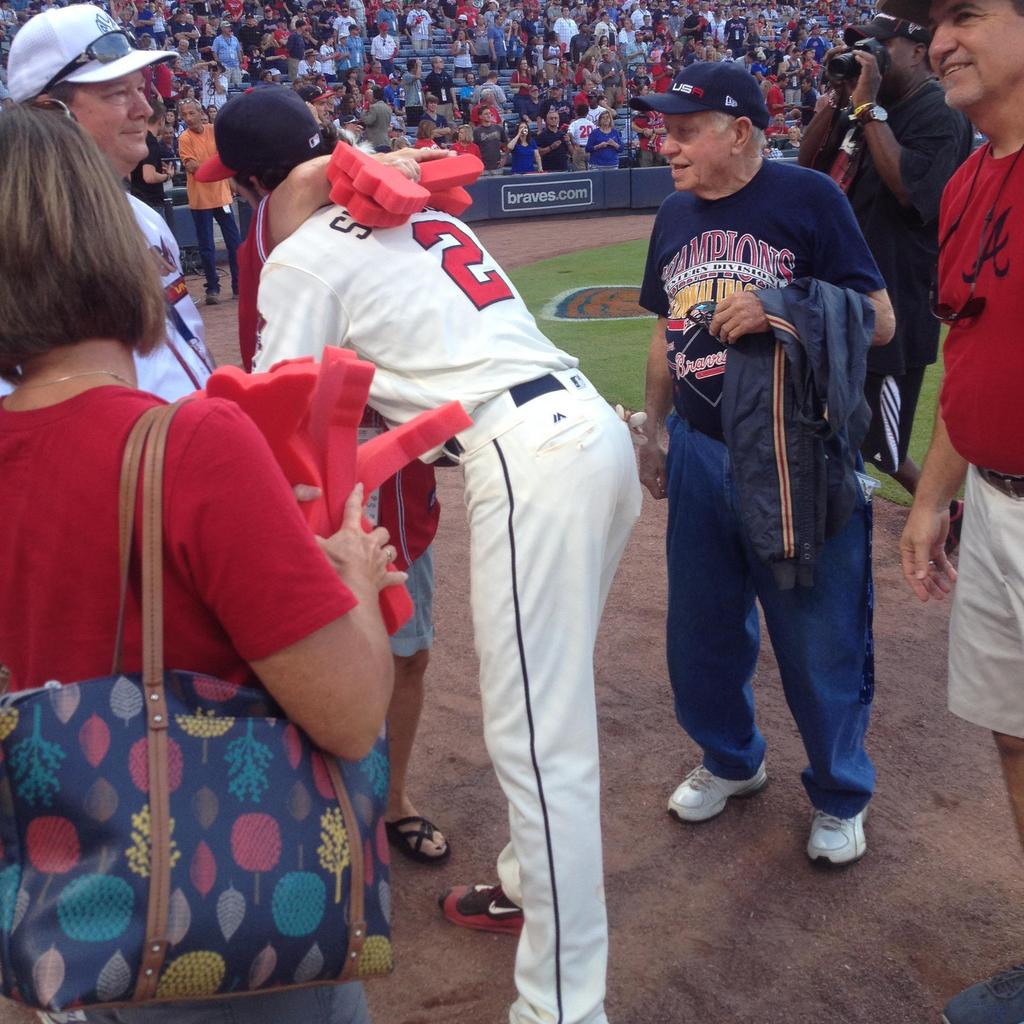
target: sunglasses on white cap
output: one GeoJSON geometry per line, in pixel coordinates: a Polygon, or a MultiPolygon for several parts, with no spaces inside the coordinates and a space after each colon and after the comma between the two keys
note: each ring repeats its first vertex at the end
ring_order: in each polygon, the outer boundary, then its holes
{"type": "Polygon", "coordinates": [[[86,49],[63,67],[44,85],[40,92],[47,92],[77,68],[83,65],[94,61],[101,64],[108,64],[127,56],[135,50],[135,37],[126,30],[117,30],[102,34],[85,48],[86,49]]]}

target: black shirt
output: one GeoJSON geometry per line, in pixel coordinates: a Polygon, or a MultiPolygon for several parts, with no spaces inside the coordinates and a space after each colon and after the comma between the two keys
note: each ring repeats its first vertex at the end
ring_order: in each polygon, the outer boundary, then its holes
{"type": "Polygon", "coordinates": [[[440,104],[450,104],[454,102],[454,82],[451,76],[446,70],[438,74],[432,71],[424,80],[424,93],[428,92],[436,96],[440,104]]]}
{"type": "Polygon", "coordinates": [[[593,43],[593,38],[588,32],[581,31],[574,36],[570,42],[569,51],[570,59],[574,64],[578,64],[581,60],[584,54],[590,47],[593,43]]]}
{"type": "Polygon", "coordinates": [[[131,172],[130,187],[132,195],[149,205],[162,210],[164,195],[164,184],[159,182],[154,184],[147,183],[143,177],[143,167],[148,165],[154,168],[156,172],[162,174],[163,170],[159,147],[157,140],[153,134],[147,131],[146,141],[147,149],[147,155],[131,172]]]}
{"type": "Polygon", "coordinates": [[[244,51],[247,52],[254,48],[259,47],[262,39],[262,34],[259,25],[249,25],[243,24],[238,30],[237,34],[241,45],[244,51]]]}
{"type": "Polygon", "coordinates": [[[745,19],[737,17],[729,19],[725,24],[724,29],[724,33],[726,45],[735,55],[738,51],[742,51],[747,32],[747,25],[745,19]]]}
{"type": "Polygon", "coordinates": [[[549,151],[541,154],[542,170],[547,171],[567,171],[569,151],[566,129],[562,126],[558,131],[552,132],[545,126],[540,132],[537,138],[538,148],[543,149],[559,141],[562,143],[549,151]]]}
{"type": "MultiPolygon", "coordinates": [[[[871,348],[867,366],[871,373],[900,375],[910,369],[929,365],[937,359],[940,323],[930,315],[928,292],[938,250],[938,218],[941,195],[953,171],[969,156],[972,132],[965,115],[946,106],[942,87],[930,80],[921,89],[888,109],[888,124],[903,149],[899,171],[912,207],[903,207],[884,184],[874,164],[860,126],[853,128],[859,163],[847,195],[866,240],[884,278],[896,318],[896,333],[889,345],[871,348]]],[[[826,152],[832,155],[851,127],[845,111],[839,111],[826,152]]]]}
{"type": "Polygon", "coordinates": [[[330,36],[333,30],[333,23],[338,16],[337,12],[325,9],[317,15],[317,38],[323,41],[327,40],[330,36]]]}
{"type": "Polygon", "coordinates": [[[558,100],[552,98],[544,101],[540,104],[539,111],[539,116],[542,121],[546,119],[547,114],[551,109],[555,109],[558,113],[561,127],[567,125],[574,119],[572,106],[569,101],[563,98],[558,100]]]}

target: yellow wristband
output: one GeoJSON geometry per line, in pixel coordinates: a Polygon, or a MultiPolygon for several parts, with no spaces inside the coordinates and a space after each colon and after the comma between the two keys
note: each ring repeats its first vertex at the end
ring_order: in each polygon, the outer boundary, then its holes
{"type": "Polygon", "coordinates": [[[857,106],[854,110],[852,115],[854,119],[859,120],[862,114],[866,111],[875,107],[876,103],[874,101],[870,101],[857,106]]]}

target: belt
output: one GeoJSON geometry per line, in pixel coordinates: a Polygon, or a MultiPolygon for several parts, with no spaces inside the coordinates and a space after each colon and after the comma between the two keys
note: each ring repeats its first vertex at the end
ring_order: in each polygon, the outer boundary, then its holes
{"type": "Polygon", "coordinates": [[[983,480],[1003,493],[1014,499],[1024,499],[1024,476],[1005,474],[979,466],[977,470],[983,480]]]}
{"type": "Polygon", "coordinates": [[[557,390],[565,390],[564,385],[554,376],[549,374],[542,377],[515,385],[507,390],[517,408],[542,395],[557,390]]]}
{"type": "MultiPolygon", "coordinates": [[[[509,388],[507,393],[516,407],[521,407],[541,395],[558,390],[565,390],[563,383],[551,373],[541,377],[515,385],[509,388]]],[[[464,453],[464,447],[456,437],[452,437],[444,446],[449,455],[458,456],[464,453]]]]}

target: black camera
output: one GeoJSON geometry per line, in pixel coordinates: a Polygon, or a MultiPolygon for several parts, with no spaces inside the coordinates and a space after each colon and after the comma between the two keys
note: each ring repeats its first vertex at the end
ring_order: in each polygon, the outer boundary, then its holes
{"type": "Polygon", "coordinates": [[[855,42],[851,49],[832,58],[828,61],[826,72],[829,78],[835,81],[854,81],[860,76],[861,68],[855,57],[856,52],[868,53],[874,56],[879,66],[880,74],[884,76],[890,65],[890,56],[886,47],[879,40],[869,37],[855,42]]]}

